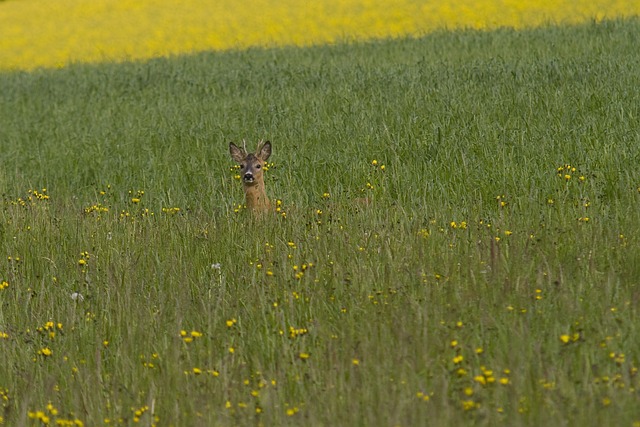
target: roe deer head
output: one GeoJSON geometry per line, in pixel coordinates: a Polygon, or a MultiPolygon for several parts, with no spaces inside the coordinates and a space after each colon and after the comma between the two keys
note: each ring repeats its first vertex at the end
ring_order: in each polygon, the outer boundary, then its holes
{"type": "Polygon", "coordinates": [[[260,141],[258,145],[255,153],[247,153],[245,149],[238,147],[232,142],[228,145],[232,159],[240,165],[240,174],[243,184],[247,208],[255,212],[264,212],[270,210],[271,205],[265,191],[264,176],[263,172],[266,161],[271,154],[272,150],[271,143],[260,141]]]}

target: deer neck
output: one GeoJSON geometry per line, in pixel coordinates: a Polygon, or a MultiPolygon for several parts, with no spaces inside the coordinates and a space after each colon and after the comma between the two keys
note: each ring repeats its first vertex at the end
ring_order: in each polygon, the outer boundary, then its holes
{"type": "Polygon", "coordinates": [[[266,194],[264,182],[259,182],[252,185],[245,185],[244,188],[247,208],[251,210],[265,211],[270,208],[270,202],[266,194]]]}

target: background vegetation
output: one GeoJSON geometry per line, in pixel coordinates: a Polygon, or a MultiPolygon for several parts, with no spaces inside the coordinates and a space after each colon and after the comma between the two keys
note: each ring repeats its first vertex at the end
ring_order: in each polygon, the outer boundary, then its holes
{"type": "Polygon", "coordinates": [[[137,63],[70,66],[60,70],[0,74],[0,180],[3,198],[0,214],[0,281],[0,418],[7,425],[384,425],[533,424],[638,425],[639,347],[638,317],[640,140],[639,21],[629,19],[560,29],[439,32],[425,38],[302,49],[288,48],[205,54],[137,63]],[[267,191],[286,211],[257,221],[241,208],[242,190],[226,148],[230,140],[254,145],[260,137],[273,141],[274,152],[267,176],[267,191]]]}
{"type": "Polygon", "coordinates": [[[194,0],[58,0],[54,2],[39,0],[13,0],[3,3],[0,12],[0,69],[5,70],[65,67],[71,63],[126,61],[213,50],[238,49],[257,47],[322,45],[360,40],[418,36],[442,29],[494,29],[502,27],[527,28],[554,23],[565,25],[640,15],[640,3],[635,0],[546,1],[496,0],[419,1],[413,0],[321,0],[312,2],[256,0],[220,0],[209,2],[194,0]]]}

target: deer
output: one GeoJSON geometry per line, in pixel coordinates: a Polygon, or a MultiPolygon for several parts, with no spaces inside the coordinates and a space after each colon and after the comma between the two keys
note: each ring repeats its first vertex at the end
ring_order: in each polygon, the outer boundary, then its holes
{"type": "Polygon", "coordinates": [[[264,167],[272,151],[272,147],[269,141],[264,142],[261,140],[258,144],[255,153],[247,153],[245,148],[241,148],[230,142],[229,147],[231,158],[240,165],[240,175],[242,180],[246,203],[247,208],[254,213],[263,213],[271,210],[271,203],[266,195],[264,179],[264,167]]]}

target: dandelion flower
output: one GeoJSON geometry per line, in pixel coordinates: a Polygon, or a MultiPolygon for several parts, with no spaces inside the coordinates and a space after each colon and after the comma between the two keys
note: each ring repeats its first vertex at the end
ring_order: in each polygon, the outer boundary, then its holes
{"type": "Polygon", "coordinates": [[[50,348],[46,347],[45,347],[40,350],[39,351],[38,353],[43,356],[47,357],[52,356],[53,352],[50,348]]]}
{"type": "Polygon", "coordinates": [[[474,377],[474,381],[475,381],[482,385],[486,385],[487,382],[485,376],[483,375],[478,375],[474,377]]]}

